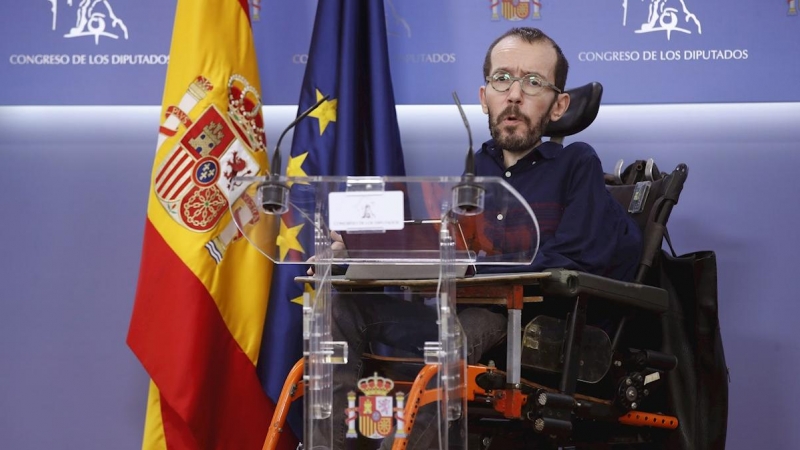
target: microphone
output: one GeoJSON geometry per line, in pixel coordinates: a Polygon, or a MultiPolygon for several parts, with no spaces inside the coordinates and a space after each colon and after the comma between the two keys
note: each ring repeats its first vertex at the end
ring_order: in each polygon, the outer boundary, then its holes
{"type": "Polygon", "coordinates": [[[462,182],[457,185],[453,188],[453,209],[455,213],[467,216],[480,214],[484,208],[485,189],[474,182],[475,172],[475,168],[473,142],[470,126],[467,117],[459,99],[457,92],[453,91],[452,95],[460,113],[468,135],[469,145],[465,163],[465,168],[462,178],[462,182]]]}
{"type": "Polygon", "coordinates": [[[271,170],[267,177],[267,181],[259,185],[258,190],[258,200],[266,214],[275,215],[281,215],[288,211],[288,199],[289,189],[287,185],[278,181],[280,174],[282,161],[281,160],[280,145],[286,133],[290,130],[317,108],[324,102],[330,98],[330,95],[325,95],[309,108],[300,114],[284,129],[279,138],[274,151],[271,163],[271,170]]]}
{"type": "Polygon", "coordinates": [[[469,146],[465,166],[465,174],[474,175],[474,157],[473,142],[472,138],[471,129],[469,123],[458,96],[456,91],[453,91],[452,95],[457,107],[459,111],[468,134],[469,146]]]}
{"type": "Polygon", "coordinates": [[[286,133],[299,123],[299,121],[303,119],[316,109],[324,102],[330,98],[330,95],[325,95],[313,105],[294,119],[281,134],[276,145],[271,164],[272,172],[272,176],[278,176],[280,171],[281,161],[280,144],[286,133]]]}

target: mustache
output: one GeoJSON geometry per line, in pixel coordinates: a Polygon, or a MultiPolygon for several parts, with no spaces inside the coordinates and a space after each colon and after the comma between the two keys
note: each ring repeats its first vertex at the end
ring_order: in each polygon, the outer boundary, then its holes
{"type": "Polygon", "coordinates": [[[497,116],[496,123],[499,124],[508,117],[512,116],[516,118],[525,122],[529,127],[531,124],[531,119],[527,116],[521,113],[521,111],[518,105],[511,105],[504,109],[502,113],[497,116]]]}

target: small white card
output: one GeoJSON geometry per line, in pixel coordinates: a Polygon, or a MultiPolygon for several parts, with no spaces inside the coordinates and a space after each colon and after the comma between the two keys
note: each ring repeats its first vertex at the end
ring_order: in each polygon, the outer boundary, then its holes
{"type": "Polygon", "coordinates": [[[399,230],[404,228],[404,195],[402,191],[357,191],[353,192],[330,192],[329,197],[329,229],[337,231],[378,230],[399,230]]]}

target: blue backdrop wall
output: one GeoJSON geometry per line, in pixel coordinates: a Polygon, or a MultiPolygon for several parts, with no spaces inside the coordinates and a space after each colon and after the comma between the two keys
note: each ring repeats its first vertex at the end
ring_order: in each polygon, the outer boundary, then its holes
{"type": "MultiPolygon", "coordinates": [[[[512,25],[541,27],[559,42],[572,65],[572,85],[600,79],[608,88],[606,104],[649,104],[654,103],[800,101],[800,65],[790,63],[800,60],[800,19],[797,15],[797,0],[734,0],[710,2],[695,0],[384,0],[397,102],[401,104],[426,104],[449,103],[451,90],[467,91],[482,82],[481,66],[487,44],[512,25]]],[[[71,0],[40,0],[9,5],[0,19],[0,29],[7,38],[0,41],[0,64],[4,80],[0,104],[26,105],[159,105],[172,29],[174,3],[151,0],[106,0],[86,9],[71,0]]],[[[316,8],[316,0],[273,1],[250,1],[265,105],[296,105],[316,8]]]]}
{"type": "MultiPolygon", "coordinates": [[[[800,311],[791,282],[800,275],[795,260],[800,247],[798,193],[800,94],[800,19],[791,0],[707,2],[667,0],[665,14],[649,17],[650,0],[543,0],[539,2],[386,0],[395,87],[407,172],[413,175],[458,175],[467,138],[448,93],[457,88],[479,142],[489,137],[485,117],[476,105],[484,50],[494,37],[513,25],[539,26],[559,40],[572,65],[570,87],[597,79],[607,88],[596,124],[575,138],[594,144],[608,172],[616,161],[653,157],[663,170],[685,161],[690,167],[689,182],[669,227],[679,253],[711,248],[719,253],[722,332],[731,375],[728,449],[800,448],[800,433],[791,418],[800,415],[800,392],[792,376],[800,370],[796,318],[800,311]]],[[[174,2],[105,0],[104,20],[82,25],[80,3],[42,0],[2,6],[0,17],[0,151],[5,169],[0,180],[0,205],[4,255],[0,282],[0,447],[12,449],[73,448],[140,449],[148,378],[125,344],[135,286],[173,14],[174,2]]],[[[265,102],[266,132],[271,143],[295,115],[316,1],[264,2],[252,6],[265,102]]]]}

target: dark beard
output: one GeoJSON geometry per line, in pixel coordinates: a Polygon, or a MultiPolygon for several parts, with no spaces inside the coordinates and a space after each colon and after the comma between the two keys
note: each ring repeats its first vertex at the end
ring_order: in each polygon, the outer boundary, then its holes
{"type": "Polygon", "coordinates": [[[543,114],[537,126],[533,126],[530,118],[522,114],[518,105],[510,105],[500,114],[492,124],[490,112],[489,128],[492,137],[499,148],[514,154],[524,153],[534,148],[539,142],[546,127],[549,122],[549,113],[543,114]],[[504,131],[508,134],[502,135],[501,127],[496,124],[503,121],[507,116],[514,116],[528,127],[530,133],[518,136],[513,133],[516,126],[508,126],[504,131]]]}

